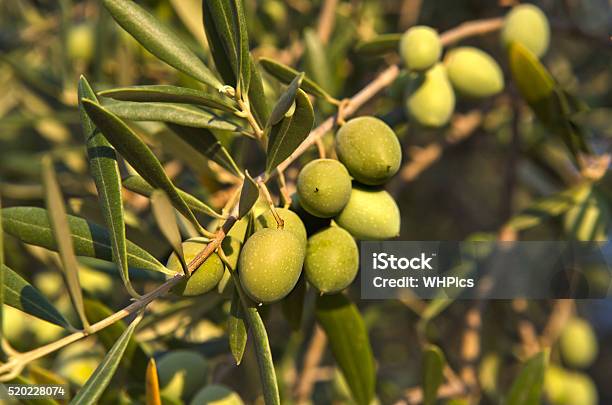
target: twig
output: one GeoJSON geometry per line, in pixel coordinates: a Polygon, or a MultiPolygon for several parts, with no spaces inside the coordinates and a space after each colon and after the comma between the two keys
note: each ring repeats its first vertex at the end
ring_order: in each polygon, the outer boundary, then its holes
{"type": "Polygon", "coordinates": [[[299,383],[295,391],[298,405],[307,403],[311,395],[316,380],[317,368],[323,356],[327,343],[327,339],[325,333],[322,328],[316,325],[314,331],[309,347],[306,353],[303,367],[299,383]]]}
{"type": "Polygon", "coordinates": [[[325,0],[321,9],[319,16],[318,24],[317,29],[318,35],[322,43],[325,44],[328,42],[334,27],[336,11],[338,0],[325,0]]]}

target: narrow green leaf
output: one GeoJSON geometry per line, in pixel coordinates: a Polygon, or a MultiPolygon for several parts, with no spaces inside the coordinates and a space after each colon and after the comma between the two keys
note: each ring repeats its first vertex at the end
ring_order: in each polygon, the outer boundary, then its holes
{"type": "Polygon", "coordinates": [[[315,82],[320,84],[324,88],[334,91],[334,82],[330,64],[326,54],[326,48],[319,36],[313,29],[308,28],[304,32],[304,60],[307,73],[315,82]]]}
{"type": "Polygon", "coordinates": [[[201,154],[211,160],[238,177],[242,176],[241,171],[227,150],[217,139],[211,131],[203,129],[196,129],[179,125],[168,124],[168,127],[188,144],[201,154]]]}
{"type": "Polygon", "coordinates": [[[281,309],[286,320],[287,320],[293,331],[300,331],[304,308],[304,302],[306,291],[306,281],[304,275],[302,274],[296,285],[289,295],[281,301],[281,309]]]}
{"type": "Polygon", "coordinates": [[[268,120],[270,112],[268,102],[265,94],[263,82],[259,69],[252,57],[250,58],[251,74],[251,80],[248,95],[251,110],[255,117],[260,127],[264,127],[268,120]]]}
{"type": "Polygon", "coordinates": [[[250,76],[248,36],[242,0],[203,0],[204,24],[211,52],[217,68],[226,82],[234,87],[238,87],[239,82],[242,93],[247,93],[249,86],[250,76]]]}
{"type": "Polygon", "coordinates": [[[219,81],[200,59],[193,53],[177,35],[157,21],[150,13],[131,0],[103,0],[103,4],[118,23],[152,54],[172,66],[190,76],[219,90],[223,85],[219,81]]]}
{"type": "Polygon", "coordinates": [[[52,232],[57,246],[71,299],[84,328],[89,328],[89,323],[85,315],[81,285],[79,279],[79,268],[75,253],[62,194],[58,184],[54,167],[53,162],[49,156],[45,156],[42,161],[42,171],[48,217],[52,232]]]}
{"type": "MultiPolygon", "coordinates": [[[[12,207],[2,209],[2,219],[4,231],[19,239],[25,243],[43,247],[57,252],[57,246],[49,222],[47,210],[36,207],[12,207]]],[[[100,226],[81,218],[68,215],[68,222],[76,255],[97,258],[112,262],[112,245],[108,231],[100,226]]],[[[175,274],[166,268],[150,254],[132,242],[127,241],[127,250],[128,264],[132,267],[160,272],[171,275],[175,274]]]]}
{"type": "Polygon", "coordinates": [[[290,83],[285,91],[278,100],[271,113],[269,119],[267,126],[269,127],[278,124],[282,120],[283,120],[292,107],[296,100],[297,94],[304,77],[304,73],[300,73],[290,83]]]}
{"type": "Polygon", "coordinates": [[[312,128],[314,123],[314,113],[312,105],[307,95],[302,90],[298,90],[295,102],[295,110],[293,114],[284,118],[270,129],[267,153],[266,173],[270,174],[281,162],[291,155],[300,144],[306,139],[312,128]]]}
{"type": "MultiPolygon", "coordinates": [[[[177,188],[177,191],[192,210],[215,218],[223,219],[224,217],[209,206],[204,203],[194,196],[182,190],[177,188]]],[[[147,197],[151,197],[155,189],[141,177],[137,175],[131,175],[123,180],[123,186],[129,190],[147,197]]]]}
{"type": "MultiPolygon", "coordinates": [[[[143,347],[132,337],[129,342],[124,355],[121,361],[122,366],[130,371],[131,377],[136,379],[141,382],[147,366],[148,357],[143,347]]],[[[125,331],[127,327],[124,321],[120,320],[103,329],[96,333],[97,337],[106,350],[111,350],[115,343],[125,331]]],[[[93,323],[98,322],[112,315],[113,311],[101,303],[90,299],[84,299],[85,309],[88,319],[93,323]]]]}
{"type": "MultiPolygon", "coordinates": [[[[297,76],[300,75],[298,71],[288,66],[269,58],[263,57],[258,60],[259,62],[264,69],[271,75],[283,83],[288,84],[297,76]]],[[[336,102],[335,98],[328,93],[316,83],[305,75],[300,86],[301,89],[308,93],[322,98],[332,102],[336,102]]]]}
{"type": "Polygon", "coordinates": [[[154,358],[151,358],[146,369],[145,397],[146,401],[146,405],[162,405],[157,368],[154,358]]]}
{"type": "Polygon", "coordinates": [[[244,311],[240,299],[239,293],[235,290],[232,297],[229,317],[228,320],[228,333],[230,349],[237,365],[241,363],[247,343],[247,329],[244,316],[244,311]]]}
{"type": "Polygon", "coordinates": [[[255,352],[258,363],[264,398],[265,405],[280,405],[280,397],[272,355],[270,348],[268,336],[262,319],[254,303],[247,297],[242,288],[238,279],[236,277],[235,282],[236,290],[242,303],[244,317],[246,321],[254,343],[255,352]]]}
{"type": "Polygon", "coordinates": [[[129,278],[124,213],[121,192],[121,183],[118,165],[114,148],[97,129],[85,111],[82,105],[82,98],[89,98],[97,102],[95,94],[86,79],[81,75],[78,87],[79,106],[82,128],[85,138],[89,162],[90,172],[94,180],[99,197],[101,208],[111,240],[114,262],[116,263],[123,282],[130,295],[137,297],[138,293],[133,288],[129,278]]]}
{"type": "Polygon", "coordinates": [[[390,34],[385,34],[379,35],[369,40],[360,42],[356,45],[355,50],[358,53],[365,56],[373,56],[382,55],[391,52],[397,52],[398,50],[402,34],[400,33],[394,33],[390,34]]]}
{"type": "Polygon", "coordinates": [[[221,117],[197,107],[184,104],[178,104],[151,102],[113,101],[104,104],[104,108],[109,112],[123,119],[134,121],[158,121],[192,127],[213,129],[223,131],[236,132],[240,132],[243,128],[232,122],[228,121],[221,117]]]}
{"type": "Polygon", "coordinates": [[[548,360],[548,352],[544,351],[535,355],[526,362],[518,376],[514,381],[506,398],[505,405],[537,405],[541,404],[542,387],[544,382],[544,378],[546,367],[548,360]]]}
{"type": "MultiPolygon", "coordinates": [[[[182,103],[199,105],[229,112],[236,112],[238,109],[236,102],[232,99],[215,94],[189,88],[166,85],[146,85],[142,86],[134,86],[118,88],[102,91],[97,94],[101,96],[123,101],[148,102],[182,103]]],[[[93,98],[87,97],[93,100],[93,98]]]]}
{"type": "Polygon", "coordinates": [[[36,289],[18,274],[3,264],[2,269],[4,276],[3,290],[4,298],[4,303],[25,313],[67,329],[72,329],[69,323],[57,309],[36,289]]]}
{"type": "Polygon", "coordinates": [[[584,133],[578,125],[572,121],[572,116],[575,112],[573,106],[577,103],[562,90],[561,90],[548,71],[531,51],[518,42],[512,42],[508,48],[509,56],[510,70],[519,92],[534,112],[540,121],[552,131],[558,134],[575,157],[580,152],[592,153],[586,142],[584,133]]]}
{"type": "MultiPolygon", "coordinates": [[[[228,23],[223,6],[224,2],[214,2],[207,0],[202,0],[202,6],[203,20],[206,36],[211,54],[213,58],[216,68],[225,83],[236,88],[237,82],[233,67],[232,56],[226,53],[226,45],[223,44],[225,40],[222,36],[217,27],[219,25],[227,27],[228,23]],[[221,13],[220,18],[216,15],[221,13]]],[[[233,39],[230,38],[228,43],[233,44],[233,39]]],[[[230,30],[226,29],[226,33],[230,30]]]]}
{"type": "Polygon", "coordinates": [[[142,318],[141,313],[128,327],[121,335],[110,350],[89,379],[70,403],[75,405],[96,404],[109,384],[130,342],[136,327],[142,318]]]}
{"type": "Polygon", "coordinates": [[[322,295],[317,298],[316,311],[316,319],[327,335],[332,352],[348,384],[356,403],[360,405],[369,405],[374,396],[376,377],[374,360],[368,334],[361,316],[356,306],[343,293],[333,295],[322,295]]]}
{"type": "Polygon", "coordinates": [[[436,403],[438,389],[443,381],[443,371],[445,363],[445,357],[440,348],[434,345],[427,345],[424,350],[423,355],[423,376],[422,385],[423,389],[424,405],[432,405],[436,403]]]}
{"type": "Polygon", "coordinates": [[[510,219],[505,225],[519,231],[525,230],[541,224],[544,220],[558,216],[568,211],[577,204],[588,190],[590,186],[586,184],[581,184],[551,196],[545,197],[535,202],[521,212],[510,219]]]}
{"type": "Polygon", "coordinates": [[[182,246],[182,239],[179,228],[177,223],[174,209],[169,199],[163,190],[156,189],[152,192],[151,199],[152,210],[159,228],[167,241],[169,242],[180,261],[184,271],[187,273],[187,264],[184,259],[184,254],[182,246]]]}
{"type": "Polygon", "coordinates": [[[249,174],[248,171],[245,171],[245,175],[241,192],[239,203],[239,218],[243,218],[248,213],[258,200],[259,196],[259,189],[256,182],[254,180],[249,174]]]}
{"type": "Polygon", "coordinates": [[[145,143],[118,117],[103,107],[85,98],[82,102],[88,115],[108,140],[149,184],[165,191],[176,209],[195,226],[198,231],[203,231],[201,226],[188,206],[178,193],[173,184],[164,171],[162,165],[145,143]]]}

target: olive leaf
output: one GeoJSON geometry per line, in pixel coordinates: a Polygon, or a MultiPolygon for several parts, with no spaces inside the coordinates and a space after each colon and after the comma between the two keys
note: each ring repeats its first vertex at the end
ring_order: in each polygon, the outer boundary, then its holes
{"type": "Polygon", "coordinates": [[[268,337],[263,321],[256,306],[246,295],[242,288],[237,278],[235,284],[242,305],[244,318],[246,321],[249,330],[252,336],[261,379],[265,405],[280,405],[280,397],[273,360],[268,337]]]}
{"type": "Polygon", "coordinates": [[[539,405],[541,402],[542,390],[547,362],[548,362],[548,352],[544,351],[537,354],[532,357],[526,362],[521,371],[513,383],[505,401],[505,405],[539,405]]]}
{"type": "Polygon", "coordinates": [[[188,75],[216,89],[222,88],[222,84],[198,57],[195,53],[192,52],[178,36],[159,22],[147,11],[131,0],[103,0],[103,4],[117,22],[143,46],[150,52],[161,60],[188,75]]]}
{"type": "Polygon", "coordinates": [[[284,316],[293,330],[296,331],[300,330],[303,315],[306,290],[306,281],[304,276],[302,273],[296,285],[289,295],[281,301],[281,308],[284,316]]]}
{"type": "Polygon", "coordinates": [[[517,231],[525,230],[541,224],[544,220],[558,216],[566,212],[578,203],[584,194],[586,189],[591,186],[587,184],[581,184],[547,197],[538,200],[518,214],[511,218],[505,225],[517,231]]]}
{"type": "Polygon", "coordinates": [[[4,303],[10,306],[35,317],[57,325],[66,329],[72,329],[69,323],[63,316],[40,292],[13,270],[2,264],[2,272],[4,276],[4,281],[2,290],[4,297],[4,303]]]}
{"type": "Polygon", "coordinates": [[[151,358],[147,366],[146,371],[145,396],[146,401],[146,405],[162,405],[161,395],[160,392],[159,381],[155,359],[151,358]]]}
{"type": "Polygon", "coordinates": [[[78,95],[81,124],[86,144],[89,162],[90,171],[97,189],[102,212],[110,235],[114,260],[117,265],[123,282],[130,295],[137,297],[137,293],[132,286],[129,277],[124,216],[124,212],[121,193],[121,183],[118,165],[114,148],[98,130],[85,111],[82,105],[82,98],[89,98],[97,102],[95,94],[85,77],[81,76],[78,85],[78,95]]]}
{"type": "MultiPolygon", "coordinates": [[[[287,84],[291,83],[300,72],[288,66],[269,58],[263,57],[259,59],[260,65],[271,75],[283,83],[287,84]]],[[[335,104],[338,101],[328,93],[325,90],[312,80],[305,75],[299,87],[306,92],[324,99],[335,104]]]]}
{"type": "Polygon", "coordinates": [[[248,171],[245,171],[245,175],[239,201],[239,218],[243,218],[248,213],[258,200],[259,196],[259,189],[254,179],[249,175],[248,171]]]}
{"type": "Polygon", "coordinates": [[[269,127],[274,126],[280,122],[290,110],[296,99],[297,93],[305,75],[304,73],[300,73],[290,83],[285,91],[278,100],[271,113],[267,125],[269,127]]]}
{"type": "Polygon", "coordinates": [[[365,56],[376,56],[391,52],[397,52],[402,35],[401,33],[393,33],[391,34],[385,34],[379,35],[371,39],[365,41],[361,41],[356,45],[355,50],[356,52],[365,56]]]}
{"type": "Polygon", "coordinates": [[[361,315],[355,305],[343,294],[322,295],[317,298],[316,307],[316,319],[326,334],[333,354],[347,382],[356,403],[360,405],[369,405],[374,396],[376,379],[374,359],[367,331],[361,315]]]}
{"type": "Polygon", "coordinates": [[[585,134],[581,127],[572,119],[578,103],[566,92],[561,89],[547,70],[530,50],[518,42],[512,42],[508,48],[510,69],[514,81],[521,95],[532,109],[540,121],[553,132],[559,134],[569,150],[575,158],[579,152],[592,153],[591,149],[585,140],[585,134]]]}
{"type": "Polygon", "coordinates": [[[427,345],[424,350],[423,355],[423,378],[422,382],[423,392],[423,401],[424,405],[432,405],[436,403],[438,389],[443,381],[443,371],[445,363],[445,357],[440,348],[434,345],[427,345]]]}
{"type": "Polygon", "coordinates": [[[312,105],[307,95],[302,90],[298,89],[295,101],[295,109],[293,114],[284,117],[278,124],[272,126],[269,131],[269,138],[267,152],[266,173],[269,174],[283,161],[290,156],[301,143],[306,139],[312,128],[314,123],[314,113],[312,105]]]}
{"type": "MultiPolygon", "coordinates": [[[[3,286],[5,285],[4,255],[4,234],[2,222],[2,199],[0,194],[0,338],[4,337],[3,321],[4,317],[3,306],[5,302],[4,294],[4,290],[3,286]]],[[[1,346],[0,348],[0,361],[6,361],[4,350],[1,346]]]]}
{"type": "Polygon", "coordinates": [[[251,78],[248,95],[251,110],[256,120],[260,127],[264,127],[268,120],[270,114],[268,102],[265,94],[263,82],[260,72],[255,62],[251,56],[250,58],[251,74],[251,78]]]}
{"type": "Polygon", "coordinates": [[[194,149],[201,154],[211,160],[238,177],[242,176],[241,171],[227,150],[218,140],[212,132],[208,130],[182,126],[180,125],[168,124],[168,127],[194,149]]]}
{"type": "Polygon", "coordinates": [[[119,118],[114,114],[103,107],[88,99],[83,99],[82,103],[88,115],[109,141],[147,182],[156,188],[164,190],[177,210],[195,226],[198,231],[203,231],[201,226],[188,206],[178,193],[173,184],[164,171],[162,165],[145,143],[119,118]]]}
{"type": "Polygon", "coordinates": [[[177,256],[185,273],[187,274],[187,263],[185,262],[182,244],[182,239],[179,228],[177,223],[174,209],[169,199],[163,190],[155,189],[151,196],[151,203],[154,216],[160,230],[167,241],[169,242],[177,256]]]}
{"type": "Polygon", "coordinates": [[[154,102],[112,101],[104,104],[104,108],[109,112],[123,119],[134,121],[157,121],[176,124],[189,127],[205,128],[231,132],[239,132],[243,129],[237,124],[227,120],[222,117],[194,106],[183,104],[178,104],[154,102]]]}
{"type": "Polygon", "coordinates": [[[142,317],[141,313],[126,329],[116,341],[91,376],[70,403],[75,405],[96,404],[109,384],[128,346],[132,339],[133,334],[142,317]]]}
{"type": "Polygon", "coordinates": [[[65,207],[62,194],[58,184],[53,162],[49,156],[45,156],[42,161],[42,169],[43,181],[48,218],[54,238],[55,239],[71,299],[75,309],[84,328],[89,328],[89,323],[85,314],[83,304],[83,298],[81,286],[79,279],[79,268],[75,253],[65,207]]]}
{"type": "MultiPolygon", "coordinates": [[[[122,366],[129,371],[131,376],[141,382],[147,366],[147,355],[145,349],[133,337],[129,342],[124,355],[121,361],[122,366]]],[[[110,350],[114,344],[124,332],[127,327],[124,321],[120,320],[95,333],[97,337],[106,350],[110,350]]],[[[112,315],[113,311],[100,302],[89,299],[85,299],[84,303],[85,307],[85,311],[89,320],[94,323],[98,322],[112,315]]]]}
{"type": "MultiPolygon", "coordinates": [[[[194,211],[216,218],[223,219],[224,217],[209,206],[204,203],[196,197],[178,188],[177,191],[189,207],[194,211]]],[[[148,197],[151,197],[155,189],[141,177],[137,175],[132,175],[123,179],[123,186],[127,189],[138,194],[148,197]]]]}
{"type": "MultiPolygon", "coordinates": [[[[238,111],[238,107],[235,101],[227,97],[194,89],[169,85],[144,85],[142,86],[135,86],[116,88],[98,92],[99,96],[111,98],[116,100],[138,102],[152,102],[181,103],[198,105],[230,112],[234,112],[238,111]]],[[[86,97],[91,99],[95,101],[94,97],[86,97]]]]}
{"type": "Polygon", "coordinates": [[[229,318],[228,319],[228,333],[230,350],[235,360],[237,365],[240,365],[245,351],[247,340],[247,329],[244,316],[244,312],[240,300],[239,293],[235,290],[232,296],[229,318]]]}
{"type": "MultiPolygon", "coordinates": [[[[47,210],[37,207],[12,207],[2,209],[2,220],[4,231],[12,235],[25,243],[43,247],[57,252],[57,246],[49,222],[47,210]]],[[[97,258],[112,262],[112,244],[108,231],[100,226],[81,218],[68,215],[67,218],[76,255],[97,258]]],[[[163,265],[147,252],[128,240],[127,245],[127,254],[128,264],[132,267],[160,272],[171,275],[175,273],[166,269],[163,265]]]]}
{"type": "Polygon", "coordinates": [[[210,49],[217,68],[226,83],[236,88],[240,82],[241,89],[244,93],[248,92],[250,76],[250,59],[246,26],[246,20],[243,7],[242,0],[202,0],[204,25],[210,49]]]}
{"type": "Polygon", "coordinates": [[[311,78],[317,83],[318,83],[324,88],[328,89],[333,92],[335,88],[333,76],[330,64],[325,51],[326,47],[322,42],[318,34],[312,29],[309,28],[304,31],[304,59],[306,70],[311,78]]]}

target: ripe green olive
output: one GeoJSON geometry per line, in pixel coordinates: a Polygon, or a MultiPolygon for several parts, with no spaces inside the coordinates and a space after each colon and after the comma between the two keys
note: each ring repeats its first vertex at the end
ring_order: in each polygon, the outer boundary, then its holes
{"type": "Polygon", "coordinates": [[[338,214],[346,204],[350,196],[351,188],[351,178],[348,171],[344,165],[337,160],[329,159],[318,159],[310,162],[303,167],[297,179],[297,189],[300,204],[306,211],[312,215],[323,218],[329,218],[338,214]]]}
{"type": "Polygon", "coordinates": [[[591,365],[597,356],[598,352],[598,344],[596,336],[590,324],[583,319],[577,318],[573,318],[566,325],[560,337],[560,349],[564,362],[572,367],[585,368],[591,365]]]}
{"type": "Polygon", "coordinates": [[[317,233],[308,239],[304,268],[307,279],[316,289],[323,293],[335,293],[344,289],[352,283],[357,274],[359,266],[359,254],[357,245],[349,232],[337,226],[332,226],[317,233]]]}
{"type": "MultiPolygon", "coordinates": [[[[213,289],[219,282],[223,276],[224,271],[224,267],[223,263],[217,254],[213,253],[197,270],[195,270],[189,278],[183,280],[172,289],[173,292],[182,296],[194,296],[203,294],[213,289]]],[[[182,245],[185,260],[187,264],[196,257],[197,254],[206,247],[206,243],[196,238],[184,241],[182,245]]],[[[167,263],[167,268],[180,273],[182,269],[179,259],[173,251],[167,263]]]]}
{"type": "Polygon", "coordinates": [[[565,381],[565,400],[562,405],[598,405],[598,395],[596,386],[589,376],[581,373],[574,372],[569,374],[565,381]]]}
{"type": "Polygon", "coordinates": [[[422,71],[428,69],[438,62],[442,51],[442,45],[438,34],[433,28],[426,26],[414,26],[407,30],[401,37],[399,49],[403,64],[410,70],[417,71],[422,71]]]}
{"type": "Polygon", "coordinates": [[[543,55],[548,48],[550,39],[550,29],[548,20],[545,14],[536,6],[532,4],[522,4],[515,7],[506,15],[501,33],[502,42],[507,46],[513,41],[519,42],[531,51],[538,57],[543,55]]]}
{"type": "Polygon", "coordinates": [[[406,89],[406,96],[405,105],[408,116],[421,125],[427,127],[440,127],[445,125],[450,119],[455,107],[455,95],[447,76],[446,70],[442,64],[438,63],[424,73],[420,74],[412,74],[406,89]]]}
{"type": "Polygon", "coordinates": [[[178,399],[179,398],[185,399],[191,397],[206,378],[208,370],[208,362],[199,352],[191,350],[175,350],[166,354],[157,362],[157,366],[160,389],[163,393],[169,397],[178,399]]]}
{"type": "Polygon", "coordinates": [[[399,236],[401,218],[399,209],[396,203],[390,194],[384,190],[372,189],[360,187],[353,187],[350,199],[348,203],[335,220],[338,225],[346,230],[357,239],[366,240],[383,240],[399,236]]]}
{"type": "Polygon", "coordinates": [[[400,144],[394,131],[380,119],[369,116],[365,116],[352,119],[345,123],[338,131],[336,137],[336,149],[339,159],[346,167],[351,175],[358,181],[367,185],[377,185],[385,183],[398,171],[401,163],[402,153],[400,144]]]}
{"type": "Polygon", "coordinates": [[[73,27],[68,31],[66,47],[68,56],[72,59],[82,60],[86,62],[92,59],[95,44],[94,43],[94,28],[89,24],[80,24],[73,27]]]}
{"type": "Polygon", "coordinates": [[[257,303],[269,303],[277,301],[289,294],[296,284],[300,276],[305,254],[305,246],[291,231],[271,228],[265,228],[253,234],[245,243],[240,255],[238,268],[241,284],[247,294],[257,303]]]}
{"type": "Polygon", "coordinates": [[[198,391],[190,403],[192,405],[243,405],[243,402],[239,395],[223,385],[209,385],[198,391]]]}
{"type": "MultiPolygon", "coordinates": [[[[306,246],[307,236],[306,228],[298,215],[291,210],[284,208],[276,208],[276,211],[283,221],[284,222],[283,229],[292,233],[297,237],[304,247],[306,246]]],[[[258,231],[265,228],[277,229],[278,225],[271,211],[269,210],[256,218],[255,225],[255,230],[258,231]]]]}
{"type": "Polygon", "coordinates": [[[459,47],[450,51],[445,59],[445,63],[449,79],[453,87],[461,94],[472,98],[488,97],[498,93],[504,88],[504,80],[502,70],[495,60],[489,55],[480,49],[472,47],[459,47]]]}

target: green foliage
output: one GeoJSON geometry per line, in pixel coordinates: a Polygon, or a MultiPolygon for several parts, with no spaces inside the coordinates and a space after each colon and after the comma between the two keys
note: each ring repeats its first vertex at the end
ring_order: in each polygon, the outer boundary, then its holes
{"type": "Polygon", "coordinates": [[[548,360],[548,352],[541,352],[530,358],[525,364],[519,374],[514,381],[511,387],[505,402],[506,405],[536,405],[541,403],[542,388],[544,381],[544,376],[548,360]]]}
{"type": "Polygon", "coordinates": [[[436,403],[438,389],[442,382],[444,377],[443,372],[446,361],[445,357],[440,348],[434,345],[429,345],[424,348],[423,355],[423,380],[422,384],[423,388],[423,401],[425,405],[432,405],[436,403]]]}

